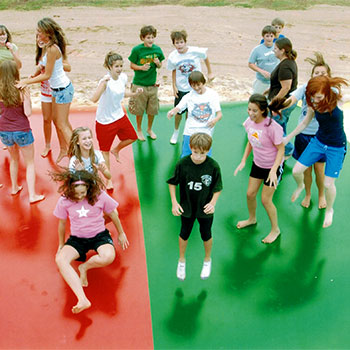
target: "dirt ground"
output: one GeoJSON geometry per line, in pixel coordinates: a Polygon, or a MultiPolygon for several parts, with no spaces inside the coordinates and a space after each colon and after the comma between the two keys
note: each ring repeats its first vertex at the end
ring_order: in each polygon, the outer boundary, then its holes
{"type": "MultiPolygon", "coordinates": [[[[299,83],[306,82],[310,74],[310,64],[303,60],[312,55],[314,51],[322,52],[333,71],[333,76],[341,76],[350,79],[350,7],[317,6],[305,11],[275,11],[263,9],[253,9],[229,7],[203,7],[155,6],[153,7],[118,8],[113,9],[88,7],[62,8],[52,8],[44,10],[27,12],[7,10],[1,12],[1,22],[8,27],[13,36],[13,41],[17,44],[23,64],[22,77],[30,75],[35,69],[35,31],[37,21],[43,17],[52,17],[63,27],[69,42],[68,57],[73,69],[69,75],[75,87],[76,93],[73,102],[75,106],[93,105],[89,100],[99,80],[106,72],[102,65],[105,54],[112,49],[120,53],[124,58],[124,69],[131,81],[133,74],[129,66],[128,57],[133,46],[139,44],[139,30],[143,25],[152,24],[159,30],[155,43],[162,48],[166,58],[173,49],[169,33],[175,29],[185,29],[188,33],[188,45],[208,47],[208,54],[216,79],[210,84],[220,95],[222,101],[231,101],[244,100],[248,98],[255,75],[247,66],[248,58],[251,51],[260,41],[261,29],[275,17],[282,17],[287,22],[283,34],[289,38],[298,54],[299,83]]],[[[163,104],[172,103],[171,72],[167,71],[165,61],[158,73],[160,88],[160,99],[163,104]]],[[[31,87],[34,105],[39,106],[39,85],[31,87]]]]}

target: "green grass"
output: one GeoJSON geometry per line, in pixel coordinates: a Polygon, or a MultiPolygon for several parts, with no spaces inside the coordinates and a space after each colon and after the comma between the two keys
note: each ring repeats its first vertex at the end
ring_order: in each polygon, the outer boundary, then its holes
{"type": "MultiPolygon", "coordinates": [[[[0,10],[36,10],[49,7],[67,6],[71,7],[78,6],[117,7],[141,6],[160,5],[174,5],[174,0],[85,0],[81,1],[77,0],[58,0],[54,1],[50,0],[2,0],[0,3],[0,10]]],[[[327,4],[327,5],[350,6],[349,0],[296,0],[292,1],[288,0],[179,0],[175,3],[185,6],[231,6],[251,8],[268,8],[278,10],[304,10],[314,5],[327,4]]]]}

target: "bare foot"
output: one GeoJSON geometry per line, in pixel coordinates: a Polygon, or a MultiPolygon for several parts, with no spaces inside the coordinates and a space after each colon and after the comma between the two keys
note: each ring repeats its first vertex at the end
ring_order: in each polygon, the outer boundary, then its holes
{"type": "Polygon", "coordinates": [[[137,131],[137,136],[139,141],[145,141],[145,138],[142,132],[143,131],[137,131]]]}
{"type": "Polygon", "coordinates": [[[270,244],[274,242],[279,236],[280,235],[280,231],[278,228],[277,231],[273,232],[272,231],[261,241],[266,244],[270,244]]]}
{"type": "Polygon", "coordinates": [[[13,196],[19,193],[23,188],[23,186],[18,186],[14,189],[12,189],[11,194],[13,196]]]}
{"type": "Polygon", "coordinates": [[[300,194],[303,190],[305,186],[303,184],[301,187],[297,187],[297,188],[294,192],[291,198],[291,201],[294,202],[295,202],[295,201],[299,196],[300,194]]]}
{"type": "Polygon", "coordinates": [[[306,208],[309,208],[311,199],[311,195],[305,195],[305,197],[301,203],[302,206],[306,208]]]}
{"type": "Polygon", "coordinates": [[[41,157],[46,158],[49,154],[51,151],[50,147],[45,147],[45,148],[41,154],[41,157]]]}
{"type": "Polygon", "coordinates": [[[67,152],[65,151],[66,152],[61,151],[58,156],[56,160],[56,164],[58,164],[63,158],[67,156],[67,152]]]}
{"type": "Polygon", "coordinates": [[[333,208],[325,212],[325,218],[323,224],[323,228],[326,228],[332,225],[334,211],[333,208]]]}
{"type": "Polygon", "coordinates": [[[82,311],[91,307],[91,304],[89,300],[87,298],[86,300],[80,301],[72,308],[72,313],[76,314],[82,312],[82,311]]]}
{"type": "Polygon", "coordinates": [[[327,204],[325,197],[326,196],[319,196],[319,200],[318,207],[319,209],[323,209],[326,208],[327,204]]]}
{"type": "Polygon", "coordinates": [[[236,226],[239,229],[252,225],[255,225],[257,223],[256,219],[246,219],[248,220],[239,221],[236,226]]]}
{"type": "Polygon", "coordinates": [[[152,130],[147,130],[147,132],[149,136],[152,140],[156,140],[157,136],[152,130]]]}
{"type": "Polygon", "coordinates": [[[111,150],[111,152],[114,156],[117,162],[121,163],[119,156],[119,153],[114,150],[111,150]]]}
{"type": "Polygon", "coordinates": [[[85,268],[84,269],[84,264],[80,264],[82,265],[79,265],[78,269],[80,273],[80,278],[81,284],[83,287],[87,287],[88,285],[87,272],[85,268]]]}
{"type": "Polygon", "coordinates": [[[0,184],[0,188],[4,187],[3,186],[3,184],[0,184]]]}
{"type": "Polygon", "coordinates": [[[43,195],[35,195],[34,197],[30,198],[30,204],[33,204],[41,201],[45,199],[45,196],[43,195]]]}

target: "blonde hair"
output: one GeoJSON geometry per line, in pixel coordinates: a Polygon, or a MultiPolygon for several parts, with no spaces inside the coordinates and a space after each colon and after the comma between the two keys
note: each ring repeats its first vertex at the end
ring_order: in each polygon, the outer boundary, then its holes
{"type": "MultiPolygon", "coordinates": [[[[75,129],[74,129],[72,133],[68,150],[68,154],[69,158],[73,157],[74,155],[81,163],[82,161],[82,156],[80,147],[79,142],[79,137],[80,133],[87,131],[89,131],[92,138],[92,132],[90,128],[86,127],[79,127],[75,129]]],[[[91,148],[89,151],[89,157],[92,165],[97,163],[94,149],[93,144],[91,148]]]]}
{"type": "Polygon", "coordinates": [[[110,69],[112,65],[115,61],[123,61],[123,60],[122,56],[114,51],[110,51],[106,54],[103,66],[107,69],[110,69]]]}
{"type": "Polygon", "coordinates": [[[22,96],[20,90],[14,85],[20,80],[19,71],[16,64],[13,60],[6,60],[0,64],[0,98],[3,102],[6,107],[13,106],[18,106],[22,101],[22,96]]]}
{"type": "Polygon", "coordinates": [[[190,138],[190,148],[193,149],[198,149],[201,151],[207,152],[210,150],[212,143],[212,137],[209,135],[205,133],[194,133],[196,134],[192,134],[190,138]]]}

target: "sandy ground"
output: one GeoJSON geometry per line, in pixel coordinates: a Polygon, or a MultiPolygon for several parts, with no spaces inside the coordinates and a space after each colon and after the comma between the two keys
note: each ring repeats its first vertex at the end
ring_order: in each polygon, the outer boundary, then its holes
{"type": "MultiPolygon", "coordinates": [[[[1,12],[1,22],[7,26],[13,35],[13,40],[19,48],[23,66],[21,73],[23,77],[30,75],[35,69],[35,31],[37,21],[43,17],[53,17],[63,28],[69,41],[68,58],[73,68],[69,75],[75,87],[76,92],[73,104],[77,106],[93,105],[89,100],[99,80],[106,72],[102,65],[105,54],[112,49],[120,53],[124,58],[124,67],[130,83],[133,75],[127,59],[132,47],[140,43],[139,30],[143,25],[152,24],[158,29],[156,42],[162,49],[166,57],[173,49],[169,33],[175,29],[185,29],[188,33],[188,45],[208,47],[208,53],[216,79],[210,84],[220,95],[222,101],[231,101],[244,100],[248,98],[256,74],[247,67],[248,58],[251,51],[259,42],[261,29],[277,15],[287,21],[283,34],[290,38],[298,55],[297,61],[299,69],[299,83],[306,82],[310,74],[310,64],[303,60],[315,51],[321,51],[332,68],[334,76],[350,77],[350,7],[317,6],[305,11],[274,11],[263,9],[252,9],[229,7],[213,7],[152,6],[121,9],[117,8],[113,9],[88,7],[68,8],[50,8],[38,11],[22,12],[9,10],[1,12]]],[[[162,104],[172,103],[171,74],[164,63],[158,74],[160,89],[160,100],[162,104]]],[[[32,86],[33,105],[39,106],[39,86],[32,86]]]]}

